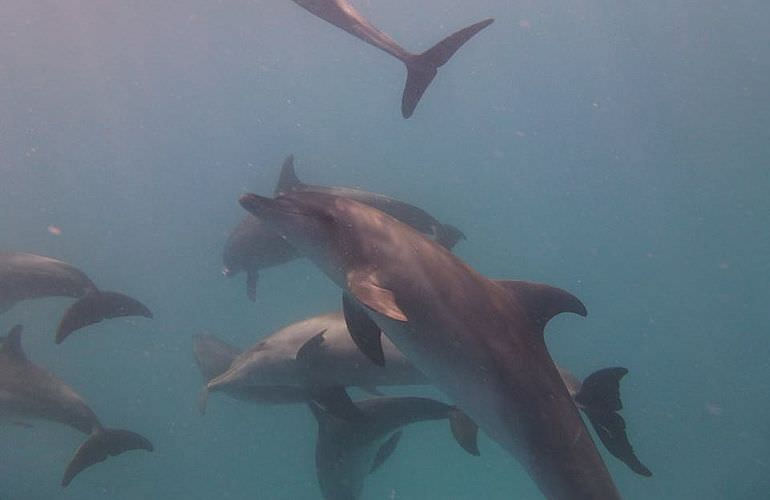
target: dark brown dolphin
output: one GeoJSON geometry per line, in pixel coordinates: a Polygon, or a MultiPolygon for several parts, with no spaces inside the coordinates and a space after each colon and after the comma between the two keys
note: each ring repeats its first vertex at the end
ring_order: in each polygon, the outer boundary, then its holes
{"type": "Polygon", "coordinates": [[[395,450],[401,435],[401,428],[412,423],[434,420],[449,419],[453,436],[465,451],[473,455],[479,455],[476,442],[477,426],[456,408],[431,399],[412,397],[384,397],[355,402],[366,418],[355,423],[338,418],[313,401],[310,407],[318,423],[318,433],[315,455],[317,477],[323,496],[327,500],[355,500],[360,497],[366,476],[379,468],[395,450]]]}
{"type": "Polygon", "coordinates": [[[386,34],[376,28],[345,0],[292,0],[297,4],[315,15],[389,54],[403,62],[407,69],[407,77],[402,99],[402,116],[408,119],[412,114],[424,92],[435,76],[439,67],[443,66],[461,46],[477,33],[492,23],[494,19],[487,19],[455,32],[428,50],[420,54],[413,54],[405,50],[386,34]]]}
{"type": "Polygon", "coordinates": [[[380,336],[383,331],[409,360],[495,440],[519,460],[547,498],[561,500],[615,500],[621,497],[544,343],[544,325],[555,315],[567,311],[586,316],[585,306],[570,293],[547,285],[518,281],[496,281],[487,279],[441,246],[383,212],[350,199],[303,191],[269,199],[250,194],[240,197],[242,206],[282,233],[291,244],[320,267],[344,291],[343,302],[347,325],[358,346],[376,363],[384,364],[380,336]]]}
{"type": "Polygon", "coordinates": [[[62,423],[88,435],[88,439],[80,446],[67,467],[61,482],[62,486],[67,486],[76,475],[88,467],[129,450],[138,449],[153,450],[152,444],[145,438],[131,431],[104,428],[94,413],[74,390],[47,371],[29,361],[21,346],[21,326],[15,326],[6,337],[0,337],[0,415],[16,418],[37,418],[62,423]]]}
{"type": "MultiPolygon", "coordinates": [[[[251,301],[256,301],[256,287],[260,270],[286,263],[300,257],[297,251],[282,237],[253,215],[247,214],[230,234],[225,244],[222,258],[224,266],[222,274],[230,278],[245,271],[247,295],[251,301]]],[[[292,154],[284,160],[276,190],[276,194],[299,191],[323,192],[352,198],[380,209],[424,233],[450,249],[460,240],[465,239],[465,235],[456,227],[442,223],[420,208],[387,196],[358,189],[343,187],[330,187],[305,184],[299,181],[294,171],[294,158],[292,154]]]]}

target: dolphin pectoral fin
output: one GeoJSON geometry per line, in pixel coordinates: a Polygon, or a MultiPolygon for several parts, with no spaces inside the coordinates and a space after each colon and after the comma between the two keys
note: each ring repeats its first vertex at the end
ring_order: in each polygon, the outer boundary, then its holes
{"type": "Polygon", "coordinates": [[[477,33],[491,24],[494,19],[487,19],[462,29],[447,37],[422,54],[412,56],[404,61],[407,67],[407,78],[402,97],[402,116],[407,119],[412,115],[419,101],[436,74],[439,67],[445,64],[461,46],[473,37],[477,33]]]}
{"type": "Polygon", "coordinates": [[[640,461],[636,456],[629,441],[625,430],[626,426],[624,419],[616,412],[595,412],[585,409],[585,412],[603,444],[611,454],[626,464],[631,470],[640,475],[647,477],[652,476],[652,472],[645,466],[640,461]]]}
{"type": "Polygon", "coordinates": [[[457,408],[454,408],[449,411],[448,417],[452,434],[456,441],[465,451],[474,456],[480,456],[477,440],[478,436],[478,426],[469,416],[457,408]]]}
{"type": "Polygon", "coordinates": [[[209,391],[207,385],[204,385],[200,391],[198,397],[197,404],[198,410],[200,415],[205,415],[207,407],[207,404],[210,392],[209,391]]]}
{"type": "Polygon", "coordinates": [[[334,386],[330,387],[316,387],[310,389],[310,393],[311,399],[317,403],[324,411],[339,419],[352,422],[358,422],[368,419],[362,411],[352,400],[347,393],[344,387],[340,386],[334,386]]]}
{"type": "Polygon", "coordinates": [[[61,320],[56,333],[55,342],[59,344],[73,332],[86,326],[100,322],[105,319],[129,316],[139,316],[152,318],[153,314],[146,306],[137,300],[118,292],[94,291],[89,293],[77,301],[68,308],[61,320]]]}
{"type": "Polygon", "coordinates": [[[274,196],[279,196],[292,191],[302,186],[301,182],[296,175],[294,167],[294,157],[291,153],[284,161],[280,173],[278,182],[274,191],[274,196]]]}
{"type": "Polygon", "coordinates": [[[375,386],[361,385],[356,386],[358,387],[363,391],[370,395],[380,397],[382,397],[386,395],[375,386]]]}
{"type": "Polygon", "coordinates": [[[399,430],[389,437],[387,441],[380,446],[375,457],[369,472],[371,474],[378,470],[393,453],[395,450],[402,436],[403,432],[399,430]]]}
{"type": "Polygon", "coordinates": [[[355,344],[363,353],[368,358],[375,364],[379,366],[385,366],[384,354],[381,341],[381,332],[379,328],[359,305],[350,297],[346,294],[343,294],[343,309],[345,321],[349,332],[355,344]]]}
{"type": "Polygon", "coordinates": [[[603,444],[611,454],[625,463],[632,471],[643,476],[648,477],[652,475],[651,471],[638,460],[627,437],[625,420],[616,412],[622,409],[619,388],[619,382],[629,371],[624,367],[614,367],[596,371],[587,377],[583,382],[580,390],[575,396],[575,400],[587,416],[603,444]]]}
{"type": "Polygon", "coordinates": [[[116,456],[126,451],[137,449],[142,449],[153,452],[153,446],[149,440],[138,434],[130,431],[117,429],[97,429],[76,451],[65,472],[61,484],[66,487],[77,474],[89,467],[106,459],[110,456],[116,456]]]}
{"type": "Polygon", "coordinates": [[[21,343],[21,334],[24,328],[20,325],[15,325],[5,337],[0,338],[1,343],[0,346],[0,353],[4,354],[9,357],[18,360],[26,360],[27,358],[23,350],[21,343]]]}
{"type": "Polygon", "coordinates": [[[392,291],[379,285],[373,274],[365,272],[352,272],[348,274],[348,286],[352,295],[359,301],[371,309],[392,319],[399,321],[407,321],[407,317],[396,303],[395,297],[392,291]]]}
{"type": "Polygon", "coordinates": [[[253,302],[256,302],[256,290],[258,278],[258,271],[254,269],[249,269],[246,273],[246,291],[248,299],[253,302]]]}
{"type": "Polygon", "coordinates": [[[567,291],[544,284],[523,281],[503,280],[494,280],[498,284],[507,290],[519,300],[525,307],[532,320],[543,328],[552,317],[563,312],[571,312],[583,316],[587,316],[587,310],[579,299],[567,291]]]}

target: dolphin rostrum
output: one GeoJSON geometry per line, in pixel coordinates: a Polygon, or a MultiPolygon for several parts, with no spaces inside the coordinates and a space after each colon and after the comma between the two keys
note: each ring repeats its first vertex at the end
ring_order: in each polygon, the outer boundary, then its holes
{"type": "Polygon", "coordinates": [[[401,110],[404,118],[410,118],[424,92],[435,76],[439,67],[443,66],[461,46],[477,33],[491,24],[494,19],[487,19],[455,32],[428,50],[420,54],[412,54],[400,46],[389,36],[376,28],[345,0],[292,0],[297,4],[318,17],[340,28],[358,38],[384,51],[403,62],[407,69],[407,78],[403,93],[401,110]]]}
{"type": "Polygon", "coordinates": [[[551,286],[520,281],[496,281],[487,279],[441,246],[383,212],[350,199],[303,191],[271,199],[251,194],[242,195],[240,205],[282,233],[291,244],[320,267],[344,291],[343,302],[347,325],[357,345],[374,361],[382,366],[384,359],[380,337],[383,331],[429,380],[466,412],[490,437],[517,458],[547,498],[561,500],[615,500],[621,497],[546,347],[543,328],[552,317],[564,311],[586,316],[585,306],[572,294],[551,286]]]}
{"type": "Polygon", "coordinates": [[[62,486],[67,486],[76,475],[88,467],[129,450],[138,449],[153,451],[153,445],[145,438],[131,431],[105,428],[85,402],[73,389],[47,371],[29,361],[21,346],[21,338],[22,326],[16,325],[6,337],[0,337],[0,415],[15,418],[37,418],[62,423],[90,436],[78,449],[66,469],[61,482],[62,486]]]}
{"type": "MultiPolygon", "coordinates": [[[[361,353],[351,338],[342,311],[317,316],[293,323],[268,336],[252,348],[243,352],[209,334],[194,336],[194,349],[196,361],[207,384],[203,391],[203,401],[208,390],[222,392],[237,399],[264,404],[277,404],[307,402],[313,397],[313,389],[320,387],[359,387],[372,394],[377,394],[379,387],[429,384],[427,378],[412,366],[386,337],[382,339],[385,367],[377,366],[361,353]]],[[[624,420],[616,412],[622,408],[619,390],[619,379],[628,372],[625,368],[609,368],[594,372],[582,382],[564,368],[556,366],[577,405],[587,416],[608,450],[637,473],[646,476],[652,475],[635,455],[627,437],[624,420]]]]}
{"type": "Polygon", "coordinates": [[[128,316],[141,316],[152,318],[152,314],[147,307],[135,299],[117,292],[101,291],[82,271],[67,263],[48,257],[28,253],[14,252],[0,252],[0,313],[9,309],[16,303],[24,300],[49,297],[70,297],[79,299],[66,310],[57,330],[55,338],[56,344],[60,343],[74,331],[109,318],[128,316]]]}
{"type": "MultiPolygon", "coordinates": [[[[228,277],[233,277],[242,271],[246,273],[246,281],[247,295],[251,301],[256,301],[256,287],[260,270],[286,263],[300,257],[299,253],[277,233],[253,215],[247,214],[230,234],[225,244],[222,258],[224,266],[222,274],[228,277]]],[[[294,157],[290,154],[284,161],[275,190],[276,194],[298,191],[313,191],[349,197],[384,211],[424,233],[450,249],[459,241],[465,239],[465,235],[454,226],[440,223],[437,219],[418,207],[381,194],[345,187],[331,187],[305,184],[299,181],[294,170],[294,157]]]]}
{"type": "Polygon", "coordinates": [[[355,500],[360,497],[366,476],[379,468],[395,450],[401,435],[401,428],[409,424],[423,421],[449,419],[452,433],[457,441],[469,454],[479,455],[476,440],[477,426],[456,408],[431,399],[412,397],[382,397],[355,402],[365,417],[362,421],[352,422],[337,417],[315,402],[310,402],[310,408],[318,423],[318,434],[315,453],[316,473],[323,496],[326,500],[355,500]]]}

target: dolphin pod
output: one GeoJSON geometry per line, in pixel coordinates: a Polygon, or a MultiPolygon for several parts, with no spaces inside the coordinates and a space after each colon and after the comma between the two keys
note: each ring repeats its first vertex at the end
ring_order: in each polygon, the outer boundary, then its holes
{"type": "Polygon", "coordinates": [[[347,326],[358,347],[376,364],[385,364],[381,338],[383,333],[443,392],[501,446],[519,460],[545,496],[554,499],[607,500],[621,497],[546,347],[543,336],[547,320],[564,311],[586,316],[586,308],[573,294],[547,285],[520,281],[494,281],[483,276],[441,246],[383,212],[350,199],[320,193],[300,192],[286,194],[273,199],[251,194],[242,195],[239,202],[248,211],[279,231],[298,250],[316,264],[343,292],[343,305],[347,326]]]}
{"type": "Polygon", "coordinates": [[[65,471],[61,481],[62,486],[68,486],[74,477],[85,469],[108,458],[130,450],[141,449],[152,451],[153,447],[149,440],[138,434],[127,430],[105,428],[85,402],[73,389],[50,373],[29,361],[21,346],[22,327],[17,325],[4,337],[0,337],[0,416],[9,416],[15,418],[32,418],[43,419],[64,424],[88,435],[87,439],[76,451],[65,471]]]}
{"type": "MultiPolygon", "coordinates": [[[[375,365],[358,350],[348,332],[342,311],[317,316],[293,323],[264,338],[253,347],[242,352],[212,335],[196,335],[193,342],[195,358],[206,384],[204,391],[220,391],[237,399],[263,404],[304,403],[313,399],[313,389],[319,387],[357,387],[374,394],[379,393],[379,387],[429,384],[428,379],[413,366],[386,337],[382,339],[385,362],[384,368],[375,365]]],[[[581,381],[565,369],[556,366],[574,401],[589,419],[606,448],[638,474],[646,476],[652,475],[636,456],[626,434],[624,421],[617,412],[621,407],[619,381],[628,371],[624,368],[610,368],[597,371],[581,381]]],[[[334,414],[335,409],[327,407],[327,412],[334,414]]]]}
{"type": "Polygon", "coordinates": [[[56,331],[55,340],[59,344],[72,333],[77,330],[105,319],[128,316],[141,316],[152,318],[152,313],[147,307],[135,299],[117,292],[101,291],[82,271],[67,263],[48,257],[23,252],[0,252],[0,313],[6,311],[19,301],[50,297],[69,297],[78,299],[65,312],[56,331]]]}
{"type": "Polygon", "coordinates": [[[413,54],[405,50],[386,34],[376,28],[345,0],[292,0],[297,4],[316,16],[393,56],[404,63],[407,69],[407,78],[402,97],[402,116],[407,119],[412,115],[420,99],[437,73],[438,68],[444,65],[462,45],[483,29],[492,24],[493,19],[487,19],[457,31],[421,54],[413,54]]]}
{"type": "MultiPolygon", "coordinates": [[[[224,266],[222,274],[229,278],[245,271],[247,296],[252,301],[256,301],[256,287],[260,270],[283,264],[300,257],[299,253],[276,232],[272,230],[257,217],[248,213],[231,232],[224,246],[222,258],[224,266]]],[[[348,197],[379,209],[408,224],[429,236],[450,250],[459,241],[465,239],[465,235],[454,226],[440,223],[437,219],[418,207],[384,195],[347,187],[332,187],[307,184],[300,181],[295,172],[293,155],[289,155],[284,161],[275,190],[276,195],[291,192],[319,192],[348,197]]]]}

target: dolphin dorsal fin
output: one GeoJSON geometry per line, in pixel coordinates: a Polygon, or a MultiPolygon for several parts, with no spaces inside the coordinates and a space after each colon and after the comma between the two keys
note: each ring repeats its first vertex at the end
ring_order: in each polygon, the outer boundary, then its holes
{"type": "Polygon", "coordinates": [[[534,322],[543,328],[551,318],[562,312],[571,312],[583,316],[587,316],[587,310],[579,299],[567,291],[544,284],[523,281],[503,280],[495,280],[498,284],[504,288],[520,301],[534,322]]]}
{"type": "Polygon", "coordinates": [[[15,325],[9,332],[6,337],[2,338],[2,344],[0,347],[0,353],[4,354],[15,359],[25,360],[27,359],[21,344],[21,335],[23,328],[21,325],[15,325]]]}
{"type": "Polygon", "coordinates": [[[295,172],[294,165],[294,157],[291,153],[284,161],[280,173],[278,182],[275,189],[274,195],[277,196],[290,192],[302,185],[295,172]]]}

